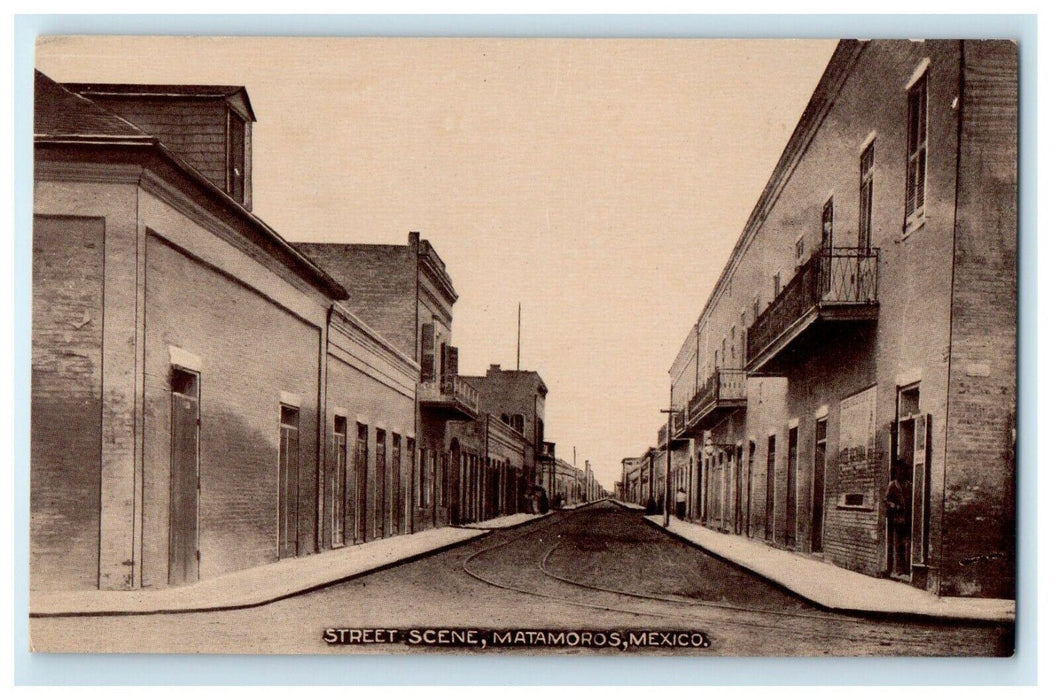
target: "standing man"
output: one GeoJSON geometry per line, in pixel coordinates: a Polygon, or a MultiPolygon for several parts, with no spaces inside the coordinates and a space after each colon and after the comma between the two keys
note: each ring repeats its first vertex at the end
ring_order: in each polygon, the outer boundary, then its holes
{"type": "Polygon", "coordinates": [[[683,520],[685,519],[687,493],[682,485],[677,491],[675,498],[676,504],[676,514],[678,519],[683,520]]]}

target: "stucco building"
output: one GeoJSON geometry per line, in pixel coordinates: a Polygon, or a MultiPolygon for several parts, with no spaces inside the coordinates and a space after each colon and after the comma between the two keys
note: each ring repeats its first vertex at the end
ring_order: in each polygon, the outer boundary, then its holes
{"type": "Polygon", "coordinates": [[[415,429],[416,361],[370,327],[350,309],[345,288],[251,211],[251,125],[256,117],[241,87],[59,84],[37,72],[34,124],[35,186],[34,192],[30,564],[32,589],[136,589],[173,585],[402,531],[398,475],[408,473],[415,429]]]}
{"type": "Polygon", "coordinates": [[[944,595],[1014,597],[1014,577],[1018,81],[1016,44],[1003,41],[849,41],[840,42],[670,372],[674,401],[686,410],[680,436],[691,439],[691,515],[715,528],[760,539],[870,575],[891,576],[944,595]],[[907,525],[899,525],[885,499],[892,480],[899,482],[907,525]]]}

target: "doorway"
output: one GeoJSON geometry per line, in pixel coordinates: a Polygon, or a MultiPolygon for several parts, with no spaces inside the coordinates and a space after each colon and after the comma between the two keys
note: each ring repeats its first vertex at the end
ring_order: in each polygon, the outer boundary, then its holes
{"type": "Polygon", "coordinates": [[[169,578],[169,585],[178,585],[196,582],[199,576],[198,526],[199,476],[200,401],[199,374],[174,367],[172,371],[171,400],[171,460],[169,578]]]}
{"type": "Polygon", "coordinates": [[[811,519],[810,552],[819,553],[823,552],[822,538],[824,514],[824,506],[827,441],[827,417],[816,420],[811,509],[811,519]]]}
{"type": "Polygon", "coordinates": [[[345,513],[346,491],[347,445],[347,419],[343,416],[335,415],[334,420],[334,426],[332,442],[332,451],[333,459],[330,488],[331,494],[331,545],[334,548],[345,545],[345,513]]]}
{"type": "Polygon", "coordinates": [[[297,509],[299,465],[299,408],[281,404],[278,493],[278,554],[280,558],[292,557],[297,554],[297,509]]]}
{"type": "Polygon", "coordinates": [[[766,465],[766,492],[765,513],[766,517],[765,524],[765,538],[770,541],[774,540],[775,511],[775,469],[776,447],[776,439],[774,434],[768,436],[767,444],[766,465]]]}

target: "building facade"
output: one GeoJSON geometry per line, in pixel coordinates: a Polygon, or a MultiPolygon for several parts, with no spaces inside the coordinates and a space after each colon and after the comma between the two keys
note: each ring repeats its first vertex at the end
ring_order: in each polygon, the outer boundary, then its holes
{"type": "Polygon", "coordinates": [[[458,297],[442,260],[431,245],[416,232],[409,233],[407,245],[299,243],[297,249],[312,258],[350,291],[349,308],[396,348],[420,366],[416,386],[415,457],[409,471],[410,531],[415,531],[455,523],[460,517],[458,474],[466,456],[482,455],[475,450],[467,451],[449,428],[449,422],[472,422],[479,417],[478,391],[458,375],[458,348],[451,344],[453,307],[458,297]]]}
{"type": "Polygon", "coordinates": [[[503,370],[499,364],[491,364],[484,376],[461,376],[463,381],[477,392],[482,410],[500,418],[501,422],[510,426],[525,439],[523,465],[519,483],[523,491],[531,485],[538,484],[545,470],[545,465],[550,465],[555,458],[554,445],[550,443],[551,451],[547,450],[545,440],[545,403],[548,390],[543,380],[537,372],[528,370],[503,370]]]}
{"type": "Polygon", "coordinates": [[[1016,375],[1017,125],[1017,46],[1004,41],[842,41],[838,47],[675,363],[671,378],[675,402],[687,396],[689,365],[697,376],[680,436],[693,439],[691,515],[713,528],[752,537],[873,576],[889,576],[942,595],[1014,597],[1014,440],[1016,375]]]}
{"type": "Polygon", "coordinates": [[[209,86],[62,85],[36,74],[31,426],[31,589],[140,589],[185,584],[227,572],[399,532],[402,517],[389,469],[408,470],[405,454],[415,426],[416,363],[344,307],[348,295],[344,287],[250,211],[250,125],[254,117],[245,89],[209,86]]]}

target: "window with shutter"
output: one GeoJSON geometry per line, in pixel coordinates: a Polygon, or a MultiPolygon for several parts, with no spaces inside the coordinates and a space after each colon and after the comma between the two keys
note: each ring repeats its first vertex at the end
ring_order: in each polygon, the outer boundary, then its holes
{"type": "Polygon", "coordinates": [[[860,192],[858,238],[858,246],[862,251],[871,247],[871,236],[875,147],[874,139],[866,146],[861,155],[860,164],[860,192]]]}
{"type": "Polygon", "coordinates": [[[446,349],[447,354],[446,361],[446,374],[453,376],[458,375],[458,348],[450,345],[446,349]]]}
{"type": "Polygon", "coordinates": [[[925,193],[927,130],[927,74],[925,74],[908,89],[907,143],[906,210],[906,231],[922,221],[925,202],[925,193]]]}
{"type": "Polygon", "coordinates": [[[428,382],[435,380],[435,327],[433,323],[427,323],[422,325],[421,334],[421,350],[420,354],[421,372],[421,381],[428,382]]]}

